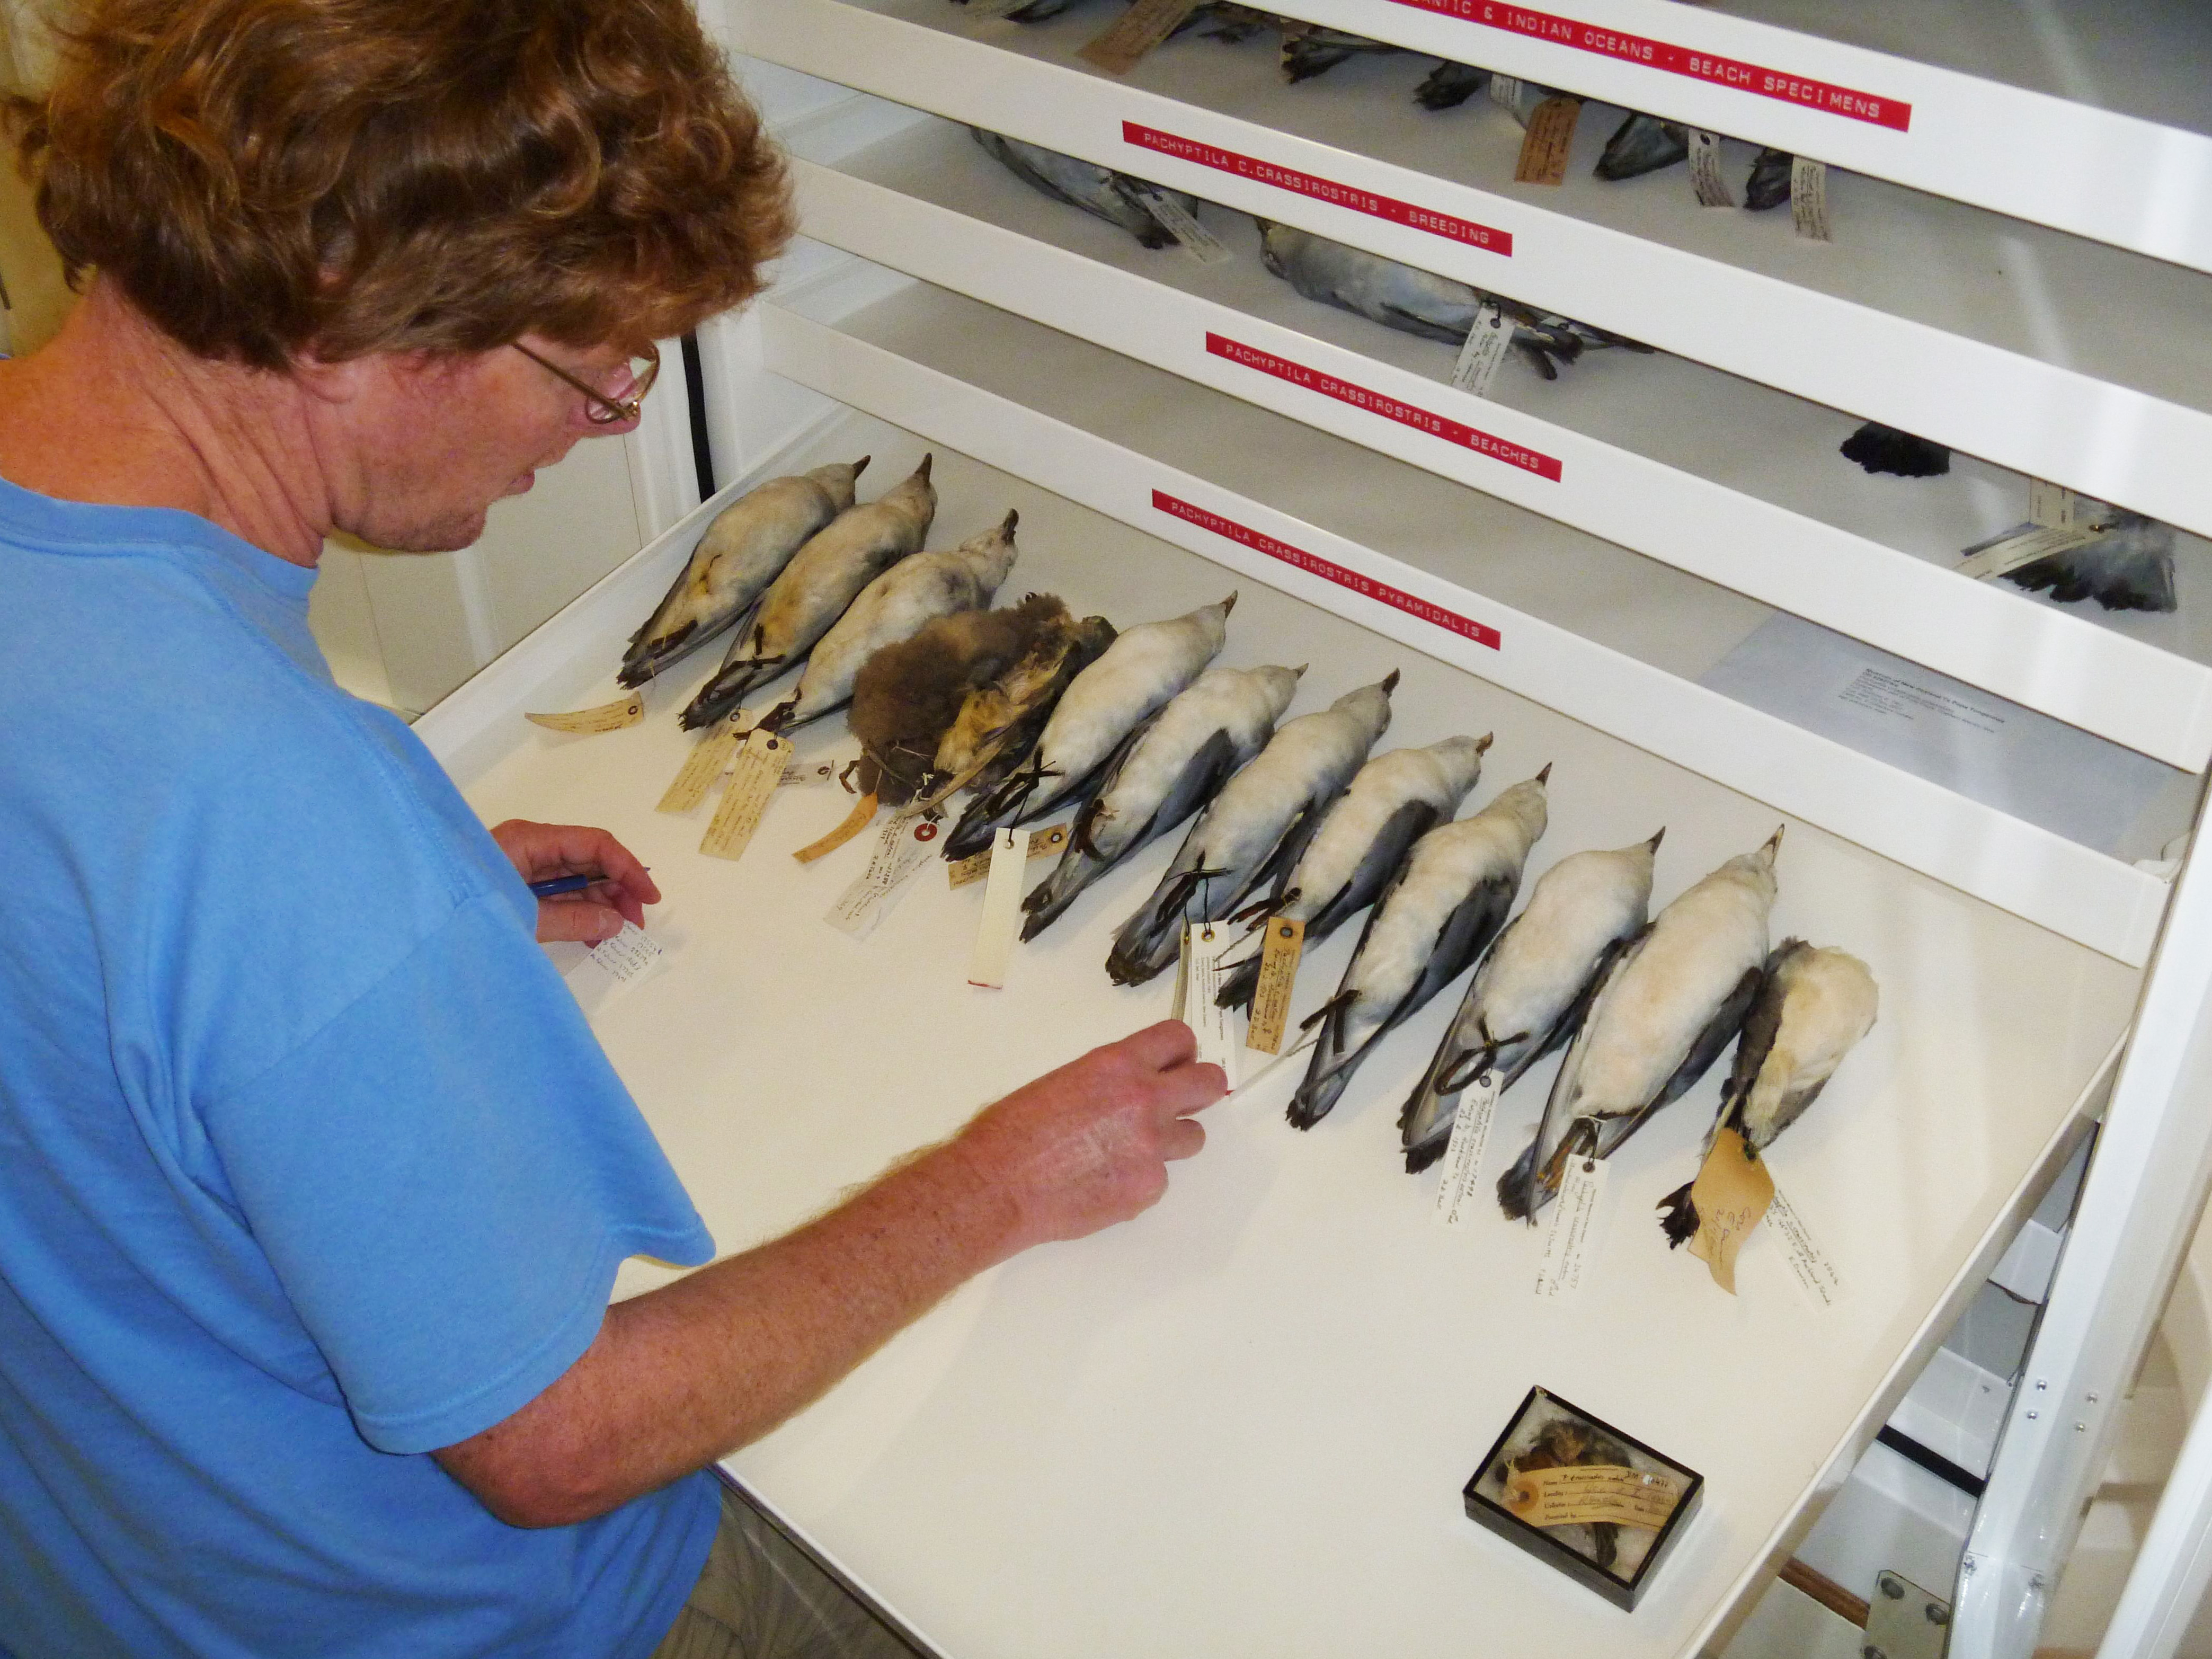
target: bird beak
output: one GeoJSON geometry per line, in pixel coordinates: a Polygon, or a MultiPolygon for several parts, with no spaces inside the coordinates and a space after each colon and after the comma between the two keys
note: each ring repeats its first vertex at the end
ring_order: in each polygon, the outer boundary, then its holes
{"type": "Polygon", "coordinates": [[[1544,768],[1536,775],[1536,781],[1541,784],[1547,784],[1549,777],[1553,769],[1553,763],[1547,763],[1544,768]]]}

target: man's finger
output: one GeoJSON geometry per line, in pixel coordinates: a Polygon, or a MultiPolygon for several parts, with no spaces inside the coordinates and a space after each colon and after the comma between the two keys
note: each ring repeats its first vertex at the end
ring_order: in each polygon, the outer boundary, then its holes
{"type": "Polygon", "coordinates": [[[1203,1109],[1224,1097],[1229,1091],[1225,1072],[1218,1064],[1206,1062],[1180,1065],[1162,1073],[1160,1102],[1177,1117],[1203,1109]]]}
{"type": "Polygon", "coordinates": [[[1132,1057],[1152,1070],[1163,1071],[1184,1065],[1194,1058],[1197,1051],[1195,1035],[1186,1023],[1170,1018],[1144,1029],[1122,1040],[1121,1045],[1132,1057]]]}
{"type": "Polygon", "coordinates": [[[1159,1145],[1160,1153],[1164,1160],[1173,1162],[1194,1157],[1205,1145],[1206,1134],[1202,1127],[1190,1119],[1178,1117],[1162,1127],[1159,1145]]]}
{"type": "Polygon", "coordinates": [[[606,905],[586,899],[571,898],[540,901],[537,936],[539,942],[574,941],[592,945],[618,933],[625,919],[620,912],[606,905]]]}

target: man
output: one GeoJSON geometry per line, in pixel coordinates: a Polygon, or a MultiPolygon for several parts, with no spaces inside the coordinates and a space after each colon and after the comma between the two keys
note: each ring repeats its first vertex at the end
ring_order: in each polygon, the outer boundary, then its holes
{"type": "Polygon", "coordinates": [[[335,690],[304,620],[319,547],[337,529],[398,549],[452,549],[581,437],[635,423],[635,350],[744,300],[788,229],[780,165],[681,0],[90,0],[46,96],[13,112],[46,226],[86,292],[55,342],[0,371],[0,823],[14,903],[0,942],[0,1651],[13,1659],[175,1655],[635,1656],[714,1637],[685,1607],[715,1605],[701,1567],[734,1551],[708,1464],[797,1411],[963,1279],[1038,1241],[1075,1237],[1142,1211],[1204,1137],[1189,1116],[1223,1091],[1180,1024],[1158,1025],[1036,1081],[799,1232],[609,1310],[613,1268],[631,1253],[702,1262],[712,1243],[533,938],[599,938],[659,896],[648,875],[603,830],[514,823],[487,834],[403,726],[335,690]],[[574,871],[608,878],[579,899],[535,905],[522,880],[574,871]]]}

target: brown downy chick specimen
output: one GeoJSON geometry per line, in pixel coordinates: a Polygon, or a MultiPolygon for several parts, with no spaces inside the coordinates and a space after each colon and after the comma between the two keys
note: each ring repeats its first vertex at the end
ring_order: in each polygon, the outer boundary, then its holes
{"type": "Polygon", "coordinates": [[[981,793],[1010,774],[1030,757],[1061,695],[1081,672],[1101,657],[1118,635],[1113,625],[1101,616],[1074,619],[1063,608],[1052,625],[1040,630],[1018,658],[994,679],[970,692],[956,720],[941,738],[936,754],[932,792],[939,800],[972,784],[981,793]]]}
{"type": "Polygon", "coordinates": [[[928,779],[940,744],[974,693],[993,684],[1044,637],[1063,634],[1073,625],[1064,604],[1055,595],[1031,594],[1017,606],[994,611],[962,612],[934,619],[910,638],[880,649],[866,660],[855,679],[848,722],[863,748],[856,775],[859,789],[895,806],[909,803],[928,779]]]}

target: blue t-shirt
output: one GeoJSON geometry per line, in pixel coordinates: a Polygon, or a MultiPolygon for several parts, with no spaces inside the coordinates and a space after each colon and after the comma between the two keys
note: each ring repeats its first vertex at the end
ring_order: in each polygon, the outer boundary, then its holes
{"type": "Polygon", "coordinates": [[[718,1507],[711,1478],[697,1475],[588,1523],[535,1531],[503,1525],[426,1455],[502,1420],[553,1382],[592,1341],[623,1257],[705,1261],[712,1241],[533,934],[535,902],[433,759],[398,720],[337,690],[306,625],[313,576],[182,512],[64,504],[0,482],[0,854],[8,894],[0,934],[0,1652],[18,1659],[647,1655],[673,1622],[707,1556],[718,1507]]]}

